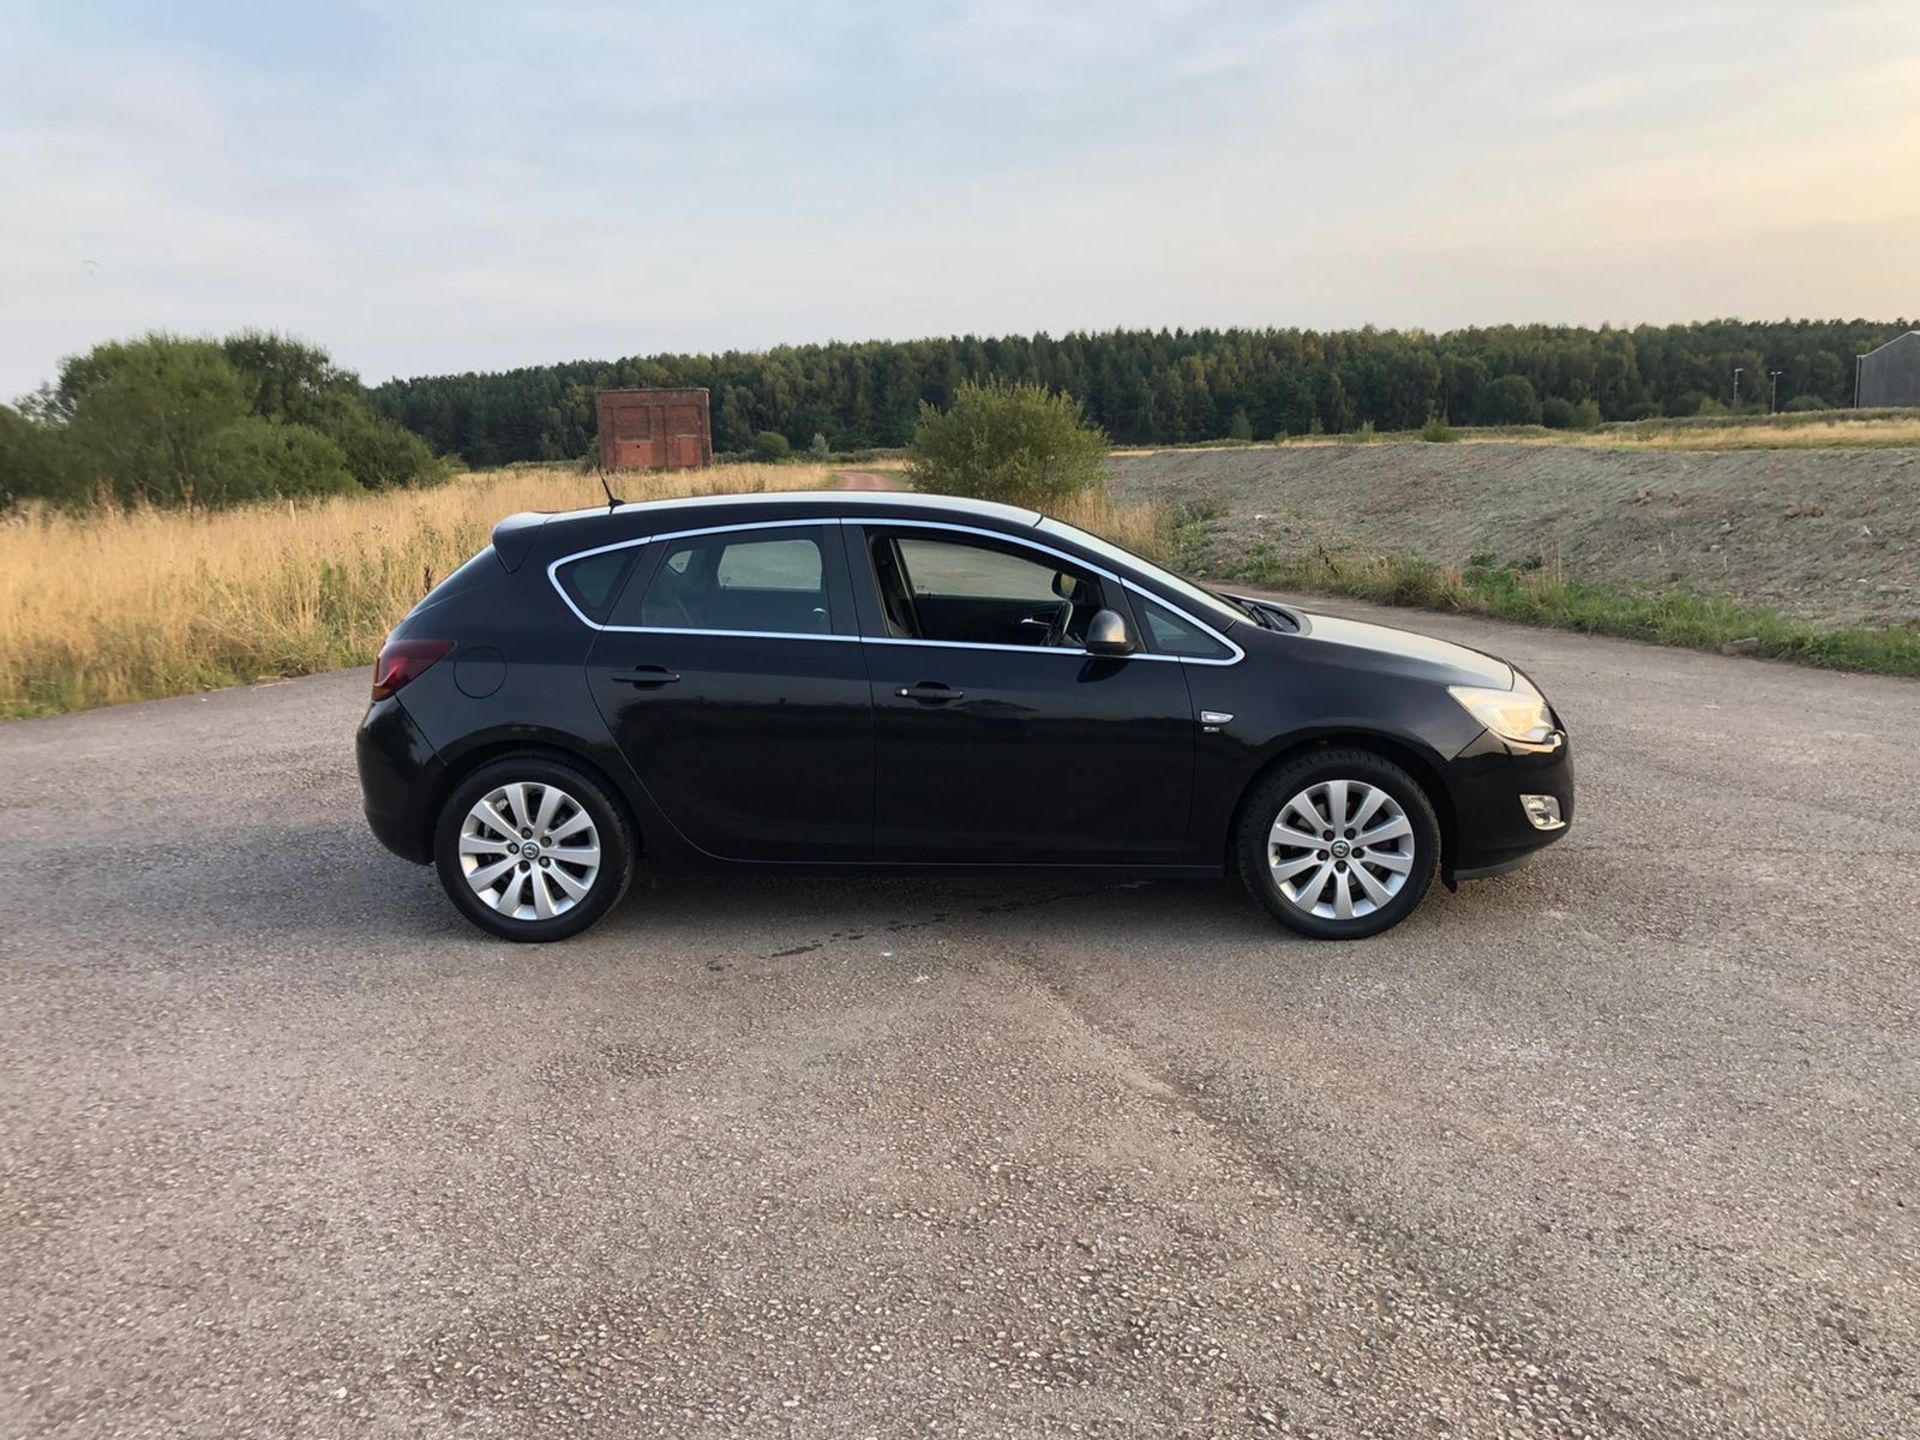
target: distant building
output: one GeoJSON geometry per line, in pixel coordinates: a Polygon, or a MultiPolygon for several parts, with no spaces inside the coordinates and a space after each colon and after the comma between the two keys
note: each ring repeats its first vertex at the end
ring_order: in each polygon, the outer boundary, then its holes
{"type": "Polygon", "coordinates": [[[706,389],[631,389],[600,391],[596,397],[597,425],[602,467],[609,470],[698,468],[710,465],[713,457],[709,417],[709,395],[706,389]]]}
{"type": "Polygon", "coordinates": [[[1920,329],[1901,335],[1859,358],[1856,403],[1861,408],[1920,406],[1920,329]]]}

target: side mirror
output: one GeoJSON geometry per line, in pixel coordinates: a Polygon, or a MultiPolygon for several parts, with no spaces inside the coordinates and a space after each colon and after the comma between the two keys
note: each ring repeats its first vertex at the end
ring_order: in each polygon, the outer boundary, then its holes
{"type": "Polygon", "coordinates": [[[1055,595],[1063,599],[1072,600],[1078,588],[1078,583],[1075,577],[1065,572],[1056,572],[1053,577],[1051,587],[1055,595]]]}
{"type": "Polygon", "coordinates": [[[1138,648],[1123,617],[1112,609],[1102,609],[1094,614],[1088,624],[1085,648],[1089,654],[1108,656],[1124,656],[1133,653],[1138,648]]]}

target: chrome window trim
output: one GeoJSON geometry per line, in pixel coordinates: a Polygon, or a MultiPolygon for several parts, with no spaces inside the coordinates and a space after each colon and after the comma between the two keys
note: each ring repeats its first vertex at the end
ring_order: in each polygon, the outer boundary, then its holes
{"type": "Polygon", "coordinates": [[[697,636],[717,638],[742,638],[821,641],[859,643],[862,636],[809,632],[777,632],[754,630],[726,630],[683,627],[648,626],[603,626],[596,628],[615,633],[639,633],[657,635],[697,636]]]}
{"type": "Polygon", "coordinates": [[[604,553],[688,537],[757,530],[850,525],[937,530],[978,536],[1037,551],[1076,566],[1163,606],[1231,651],[1227,659],[1138,653],[1123,657],[1132,660],[1207,666],[1232,666],[1245,657],[1245,651],[1212,626],[1150,589],[1070,552],[1005,532],[948,522],[882,516],[860,517],[825,517],[726,524],[663,532],[593,547],[557,558],[546,567],[550,584],[575,617],[591,629],[602,632],[823,641],[994,651],[1021,654],[1052,654],[1085,659],[1091,654],[1084,649],[930,640],[921,638],[600,624],[581,612],[557,577],[561,567],[604,553]]]}
{"type": "Polygon", "coordinates": [[[929,640],[906,637],[863,637],[856,637],[866,644],[1001,652],[1026,655],[1053,655],[1083,660],[1091,658],[1112,658],[1159,663],[1181,663],[1182,657],[1135,652],[1124,656],[1098,656],[1082,648],[1034,645],[1016,645],[988,642],[960,642],[929,640]]]}

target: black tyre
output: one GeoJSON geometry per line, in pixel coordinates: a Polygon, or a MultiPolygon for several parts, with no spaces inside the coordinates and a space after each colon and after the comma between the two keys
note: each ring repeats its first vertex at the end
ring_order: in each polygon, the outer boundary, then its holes
{"type": "Polygon", "coordinates": [[[638,844],[624,807],[599,780],[566,763],[531,754],[490,761],[455,787],[443,805],[434,834],[434,862],[443,886],[457,908],[481,928],[509,940],[528,942],[561,940],[588,928],[618,903],[631,881],[638,844]]]}
{"type": "Polygon", "coordinates": [[[1370,751],[1345,747],[1312,751],[1286,763],[1259,783],[1244,807],[1235,839],[1238,868],[1246,886],[1279,921],[1301,934],[1322,939],[1355,939],[1379,933],[1398,923],[1416,908],[1432,881],[1440,856],[1440,831],[1433,807],[1422,787],[1400,767],[1370,751]]]}

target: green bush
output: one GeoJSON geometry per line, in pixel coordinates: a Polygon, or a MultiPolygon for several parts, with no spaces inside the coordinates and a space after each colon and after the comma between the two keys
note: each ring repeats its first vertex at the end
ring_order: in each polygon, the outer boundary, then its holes
{"type": "Polygon", "coordinates": [[[349,474],[363,488],[373,490],[441,483],[452,474],[453,465],[435,456],[424,440],[394,421],[378,416],[363,405],[342,410],[325,423],[316,422],[312,427],[335,442],[342,451],[349,474]]]}
{"type": "Polygon", "coordinates": [[[396,422],[377,415],[356,375],[335,365],[325,350],[284,335],[247,329],[224,340],[221,349],[252,390],[251,413],[265,419],[310,426],[333,439],[344,451],[348,470],[361,486],[373,490],[437,483],[447,478],[453,468],[437,458],[425,442],[396,422]]]}
{"type": "Polygon", "coordinates": [[[1569,429],[1574,427],[1575,408],[1571,402],[1561,397],[1555,396],[1548,398],[1541,403],[1541,423],[1548,429],[1569,429]]]}
{"type": "Polygon", "coordinates": [[[815,431],[809,446],[809,454],[816,461],[825,461],[831,454],[829,443],[823,432],[815,431]]]}
{"type": "Polygon", "coordinates": [[[90,491],[98,484],[123,503],[181,504],[190,501],[217,435],[249,413],[249,385],[214,342],[151,334],[140,341],[105,344],[66,365],[50,409],[68,414],[62,438],[90,491]]]}
{"type": "Polygon", "coordinates": [[[83,505],[103,494],[123,503],[219,505],[280,494],[337,493],[344,473],[348,490],[434,483],[451,471],[416,434],[374,413],[358,378],[334,366],[325,351],[286,337],[248,330],[221,342],[154,333],[132,341],[106,343],[66,361],[56,382],[42,391],[23,430],[7,422],[0,426],[0,489],[65,505],[83,505]]]}
{"type": "Polygon", "coordinates": [[[1542,423],[1542,407],[1532,384],[1523,375],[1505,375],[1491,381],[1480,389],[1476,404],[1476,421],[1483,425],[1536,425],[1542,423]]]}
{"type": "Polygon", "coordinates": [[[85,504],[89,498],[85,478],[73,461],[71,453],[56,429],[11,407],[0,405],[0,512],[28,499],[69,507],[85,504]]]}
{"type": "Polygon", "coordinates": [[[1249,442],[1253,439],[1253,430],[1251,420],[1245,407],[1235,409],[1230,419],[1228,429],[1228,438],[1236,441],[1249,442]]]}
{"type": "Polygon", "coordinates": [[[356,493],[363,489],[349,471],[345,450],[334,440],[313,426],[277,422],[249,415],[228,426],[212,441],[201,477],[193,490],[194,501],[212,506],[226,506],[258,499],[356,493]]]}
{"type": "Polygon", "coordinates": [[[1816,395],[1804,394],[1790,398],[1782,408],[1787,412],[1805,412],[1822,410],[1830,407],[1824,399],[1816,395]]]}
{"type": "Polygon", "coordinates": [[[786,460],[791,455],[791,444],[785,435],[775,431],[761,431],[755,435],[752,447],[754,458],[761,463],[775,463],[786,460]]]}
{"type": "Polygon", "coordinates": [[[1109,444],[1105,432],[1085,421],[1080,404],[1070,396],[1030,384],[995,381],[983,386],[962,382],[950,410],[943,413],[923,401],[915,437],[908,453],[907,476],[916,489],[1041,508],[1084,491],[1105,489],[1107,478],[1103,462],[1109,444]]]}
{"type": "Polygon", "coordinates": [[[1583,431],[1594,429],[1603,421],[1599,405],[1593,399],[1589,398],[1581,401],[1573,407],[1572,428],[1583,431]]]}
{"type": "Polygon", "coordinates": [[[1660,411],[1658,404],[1650,400],[1636,401],[1627,407],[1622,418],[1628,421],[1639,421],[1659,417],[1660,411]]]}
{"type": "Polygon", "coordinates": [[[1458,440],[1458,435],[1443,416],[1435,414],[1429,417],[1419,432],[1419,436],[1422,441],[1434,443],[1450,443],[1458,440]]]}

